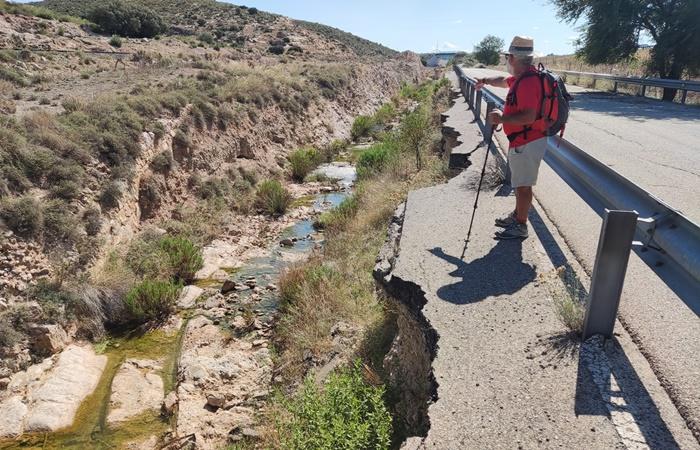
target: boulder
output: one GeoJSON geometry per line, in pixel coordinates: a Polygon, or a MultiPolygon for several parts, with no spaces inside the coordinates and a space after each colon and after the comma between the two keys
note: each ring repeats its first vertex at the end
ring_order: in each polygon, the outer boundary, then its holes
{"type": "Polygon", "coordinates": [[[52,355],[64,349],[69,340],[67,333],[65,331],[60,325],[55,324],[53,325],[39,325],[33,326],[30,330],[32,349],[37,353],[41,355],[52,355]]]}
{"type": "Polygon", "coordinates": [[[221,292],[222,294],[226,294],[236,290],[237,286],[237,283],[232,280],[226,280],[223,284],[221,288],[221,292]]]}
{"type": "Polygon", "coordinates": [[[158,361],[130,359],[124,362],[113,379],[110,400],[110,410],[106,421],[111,424],[125,421],[148,410],[158,410],[162,403],[164,395],[163,381],[160,375],[162,367],[158,361]]]}
{"type": "Polygon", "coordinates": [[[196,301],[201,295],[204,292],[203,289],[193,285],[191,285],[183,288],[177,303],[179,308],[188,309],[193,307],[196,301]]]}
{"type": "Polygon", "coordinates": [[[0,421],[0,438],[9,438],[16,437],[22,434],[23,428],[23,422],[28,411],[27,407],[20,397],[16,395],[11,397],[0,403],[0,416],[3,418],[0,421]]]}
{"type": "Polygon", "coordinates": [[[27,394],[30,400],[28,413],[25,423],[25,432],[35,432],[54,431],[70,426],[80,405],[86,397],[92,393],[98,384],[108,359],[103,355],[96,355],[91,347],[82,347],[75,345],[70,345],[61,353],[52,369],[47,373],[45,378],[38,388],[27,394]]]}
{"type": "Polygon", "coordinates": [[[292,247],[294,244],[293,240],[289,238],[285,238],[280,241],[280,245],[284,247],[292,247]]]}

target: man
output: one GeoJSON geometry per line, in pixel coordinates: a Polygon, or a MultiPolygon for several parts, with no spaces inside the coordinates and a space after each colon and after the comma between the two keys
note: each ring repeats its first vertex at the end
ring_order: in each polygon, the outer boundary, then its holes
{"type": "Polygon", "coordinates": [[[547,143],[544,120],[538,118],[543,96],[543,89],[538,76],[528,76],[529,71],[535,73],[537,69],[533,66],[534,42],[532,38],[516,36],[513,40],[508,51],[504,53],[510,77],[497,76],[477,79],[476,89],[481,89],[485,84],[509,89],[503,111],[497,110],[492,111],[487,118],[487,123],[496,126],[501,123],[510,143],[508,153],[508,161],[511,177],[511,186],[515,189],[516,199],[516,206],[514,211],[505,217],[496,220],[496,226],[505,229],[496,233],[498,239],[524,239],[528,237],[528,213],[532,203],[533,193],[532,187],[536,184],[540,164],[546,152],[547,143]]]}

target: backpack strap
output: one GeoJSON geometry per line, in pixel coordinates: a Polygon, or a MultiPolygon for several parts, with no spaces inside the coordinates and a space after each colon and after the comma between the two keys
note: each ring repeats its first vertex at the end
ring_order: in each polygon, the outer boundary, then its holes
{"type": "MultiPolygon", "coordinates": [[[[510,105],[517,105],[517,91],[521,80],[530,76],[538,76],[540,79],[543,95],[542,95],[544,103],[544,78],[540,71],[532,71],[528,70],[517,78],[513,86],[513,92],[510,101],[510,105]]],[[[507,135],[509,142],[513,142],[518,136],[523,135],[526,140],[528,131],[532,130],[532,126],[523,126],[522,130],[512,133],[507,135]]],[[[544,104],[542,104],[540,110],[537,115],[537,120],[541,119],[544,104]]]]}

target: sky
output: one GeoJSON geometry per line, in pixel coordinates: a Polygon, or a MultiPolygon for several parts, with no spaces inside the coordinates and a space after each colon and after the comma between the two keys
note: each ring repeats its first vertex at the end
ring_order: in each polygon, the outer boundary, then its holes
{"type": "Polygon", "coordinates": [[[322,0],[239,0],[233,2],[271,12],[333,26],[400,51],[409,50],[423,53],[433,51],[438,47],[442,51],[462,50],[469,51],[486,35],[493,34],[502,38],[508,45],[514,35],[526,35],[535,38],[535,50],[540,54],[569,54],[574,52],[573,40],[578,37],[577,25],[561,22],[556,16],[556,9],[546,0],[501,0],[497,1],[453,0],[407,0],[403,1],[375,0],[334,1],[322,0]]]}

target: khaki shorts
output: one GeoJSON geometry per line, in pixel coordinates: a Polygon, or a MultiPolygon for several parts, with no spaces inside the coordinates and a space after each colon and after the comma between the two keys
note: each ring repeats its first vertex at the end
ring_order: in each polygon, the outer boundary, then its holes
{"type": "Polygon", "coordinates": [[[509,148],[508,155],[508,163],[510,170],[511,184],[512,188],[532,186],[536,185],[540,165],[545,155],[547,147],[547,138],[546,137],[528,143],[519,147],[509,148]]]}

